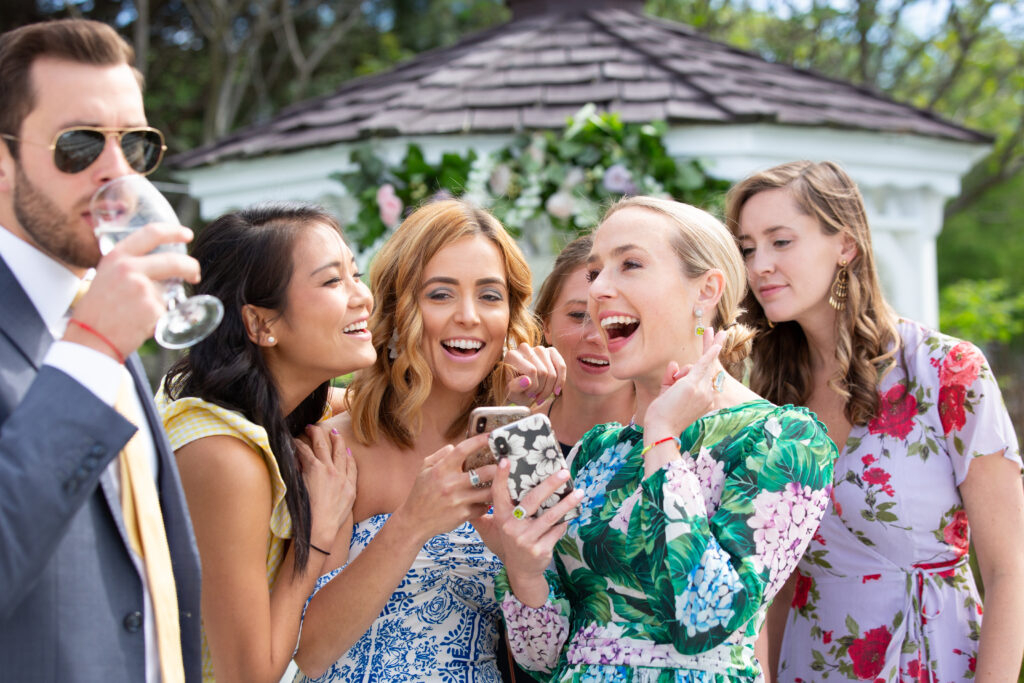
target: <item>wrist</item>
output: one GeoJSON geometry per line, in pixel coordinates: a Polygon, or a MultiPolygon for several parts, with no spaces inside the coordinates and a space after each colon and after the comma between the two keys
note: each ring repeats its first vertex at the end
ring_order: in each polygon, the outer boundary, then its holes
{"type": "Polygon", "coordinates": [[[430,533],[419,527],[416,523],[421,517],[406,510],[404,506],[400,506],[391,516],[386,526],[390,526],[399,539],[417,551],[432,537],[430,533]]]}
{"type": "Polygon", "coordinates": [[[649,440],[645,431],[645,444],[640,454],[642,458],[649,452],[656,448],[662,448],[667,451],[669,446],[673,446],[677,454],[681,449],[681,441],[679,437],[675,436],[669,436],[660,438],[653,440],[649,440]]]}
{"type": "Polygon", "coordinates": [[[513,572],[508,571],[509,585],[518,601],[528,607],[536,609],[547,603],[549,592],[549,586],[543,573],[523,576],[513,572]]]}
{"type": "Polygon", "coordinates": [[[71,317],[62,340],[87,347],[114,359],[120,364],[125,364],[125,356],[108,337],[90,325],[71,317]]]}

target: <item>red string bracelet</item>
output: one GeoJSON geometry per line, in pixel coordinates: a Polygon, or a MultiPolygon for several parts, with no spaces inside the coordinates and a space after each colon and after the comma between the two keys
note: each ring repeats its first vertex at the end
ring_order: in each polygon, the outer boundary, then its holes
{"type": "Polygon", "coordinates": [[[649,445],[644,447],[641,451],[640,455],[643,457],[649,451],[653,448],[659,445],[668,442],[673,441],[677,444],[677,449],[681,448],[681,440],[677,437],[671,436],[660,439],[649,445]]]}
{"type": "Polygon", "coordinates": [[[115,356],[121,364],[125,364],[125,358],[122,354],[107,337],[89,325],[74,318],[70,318],[69,324],[73,324],[96,337],[106,344],[113,352],[115,356]]]}

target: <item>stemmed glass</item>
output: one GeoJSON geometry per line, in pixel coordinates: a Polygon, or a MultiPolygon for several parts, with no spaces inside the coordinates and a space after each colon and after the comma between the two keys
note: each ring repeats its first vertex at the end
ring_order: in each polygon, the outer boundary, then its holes
{"type": "MultiPolygon", "coordinates": [[[[95,233],[102,253],[106,254],[131,233],[151,223],[180,224],[167,199],[142,175],[127,175],[115,179],[101,186],[91,199],[90,210],[95,222],[95,233]]],[[[164,293],[167,310],[156,325],[155,340],[164,348],[179,349],[194,345],[212,332],[222,320],[224,310],[221,302],[215,297],[208,295],[197,295],[187,298],[181,279],[164,281],[164,293]]],[[[186,248],[183,243],[162,244],[154,251],[186,253],[186,248]]]]}

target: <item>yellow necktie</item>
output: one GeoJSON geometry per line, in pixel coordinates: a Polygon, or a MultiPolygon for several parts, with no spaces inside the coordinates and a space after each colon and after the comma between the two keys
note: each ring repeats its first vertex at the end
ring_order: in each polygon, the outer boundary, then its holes
{"type": "MultiPolygon", "coordinates": [[[[162,683],[180,683],[184,681],[178,606],[171,560],[156,488],[139,433],[137,431],[121,452],[119,458],[122,506],[125,525],[132,548],[144,561],[154,613],[162,683]]],[[[135,425],[141,424],[130,395],[134,388],[130,377],[126,377],[121,386],[115,408],[127,419],[135,425]]]]}

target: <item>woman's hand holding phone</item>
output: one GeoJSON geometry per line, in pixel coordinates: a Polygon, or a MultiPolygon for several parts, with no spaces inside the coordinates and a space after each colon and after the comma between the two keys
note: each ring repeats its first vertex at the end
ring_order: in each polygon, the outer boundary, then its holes
{"type": "Polygon", "coordinates": [[[570,472],[564,468],[547,477],[524,495],[517,507],[509,494],[508,482],[511,463],[507,457],[499,460],[493,484],[493,526],[497,529],[506,569],[513,592],[523,604],[537,608],[547,601],[548,587],[543,571],[551,564],[553,548],[566,531],[567,523],[562,520],[578,506],[584,494],[579,490],[574,490],[552,507],[534,517],[541,505],[569,480],[570,472]],[[516,507],[522,508],[524,514],[520,519],[512,514],[516,507]]]}
{"type": "Polygon", "coordinates": [[[492,488],[485,485],[494,479],[496,465],[487,465],[474,470],[480,481],[475,487],[469,473],[462,471],[462,464],[468,455],[486,447],[488,435],[479,435],[465,440],[454,446],[447,445],[424,459],[422,468],[407,498],[394,514],[393,519],[417,535],[424,543],[437,534],[449,532],[461,524],[484,514],[490,503],[492,488]]]}

